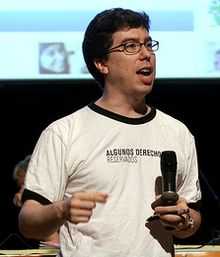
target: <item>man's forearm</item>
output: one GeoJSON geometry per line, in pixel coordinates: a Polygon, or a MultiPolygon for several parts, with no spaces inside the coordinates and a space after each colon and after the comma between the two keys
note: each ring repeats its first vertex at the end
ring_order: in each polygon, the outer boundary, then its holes
{"type": "Polygon", "coordinates": [[[47,205],[43,205],[33,200],[27,200],[22,207],[19,216],[19,228],[21,232],[25,237],[39,240],[43,240],[58,230],[62,224],[66,221],[63,211],[63,206],[64,202],[62,201],[47,205]]]}

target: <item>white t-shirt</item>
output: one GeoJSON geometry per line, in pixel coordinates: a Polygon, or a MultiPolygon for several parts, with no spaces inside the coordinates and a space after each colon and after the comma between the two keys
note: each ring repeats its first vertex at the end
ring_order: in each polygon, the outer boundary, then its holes
{"type": "Polygon", "coordinates": [[[156,180],[161,177],[160,162],[161,151],[170,150],[175,151],[177,156],[177,169],[176,182],[178,194],[191,203],[196,203],[201,197],[198,179],[197,157],[195,147],[194,138],[184,124],[162,112],[152,108],[151,112],[142,118],[128,118],[105,110],[95,105],[91,104],[53,123],[43,131],[36,146],[29,165],[25,183],[26,191],[32,191],[32,196],[39,196],[52,202],[69,197],[76,191],[97,191],[106,192],[109,196],[105,204],[98,203],[89,222],[85,223],[73,224],[67,221],[60,229],[61,252],[63,257],[162,257],[171,256],[173,245],[171,234],[163,228],[159,221],[155,221],[145,226],[146,219],[154,213],[150,205],[155,199],[155,193],[159,190],[156,180]]]}

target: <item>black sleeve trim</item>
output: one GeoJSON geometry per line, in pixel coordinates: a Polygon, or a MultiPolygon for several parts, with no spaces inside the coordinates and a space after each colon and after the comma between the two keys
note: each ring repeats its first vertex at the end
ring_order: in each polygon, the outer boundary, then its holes
{"type": "Polygon", "coordinates": [[[199,202],[192,203],[188,203],[189,208],[193,209],[197,211],[200,211],[201,207],[201,200],[197,201],[199,202]]]}
{"type": "Polygon", "coordinates": [[[24,189],[24,191],[22,195],[22,200],[23,204],[26,200],[33,200],[37,201],[42,204],[45,205],[51,204],[51,201],[50,201],[46,198],[37,193],[27,189],[24,189]]]}

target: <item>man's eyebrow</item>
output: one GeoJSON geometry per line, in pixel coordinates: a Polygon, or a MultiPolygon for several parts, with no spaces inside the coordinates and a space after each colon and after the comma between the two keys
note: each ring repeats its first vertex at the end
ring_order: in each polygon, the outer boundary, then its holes
{"type": "MultiPolygon", "coordinates": [[[[126,37],[128,38],[124,38],[121,43],[122,44],[126,42],[133,41],[139,42],[140,41],[138,37],[126,37]]],[[[152,41],[152,40],[151,36],[147,37],[146,37],[144,41],[147,42],[148,41],[152,41]]]]}

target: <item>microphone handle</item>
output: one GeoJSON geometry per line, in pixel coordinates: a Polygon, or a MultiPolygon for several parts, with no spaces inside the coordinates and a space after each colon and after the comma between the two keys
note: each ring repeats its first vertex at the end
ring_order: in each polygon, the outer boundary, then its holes
{"type": "Polygon", "coordinates": [[[155,201],[151,204],[151,206],[153,209],[158,206],[168,206],[175,205],[178,199],[179,199],[179,195],[175,192],[171,191],[167,191],[162,193],[161,197],[160,197],[155,201]]]}
{"type": "Polygon", "coordinates": [[[163,192],[161,196],[161,200],[163,204],[164,205],[168,206],[171,205],[175,205],[177,201],[179,198],[178,194],[176,192],[172,191],[167,191],[163,192]]]}

